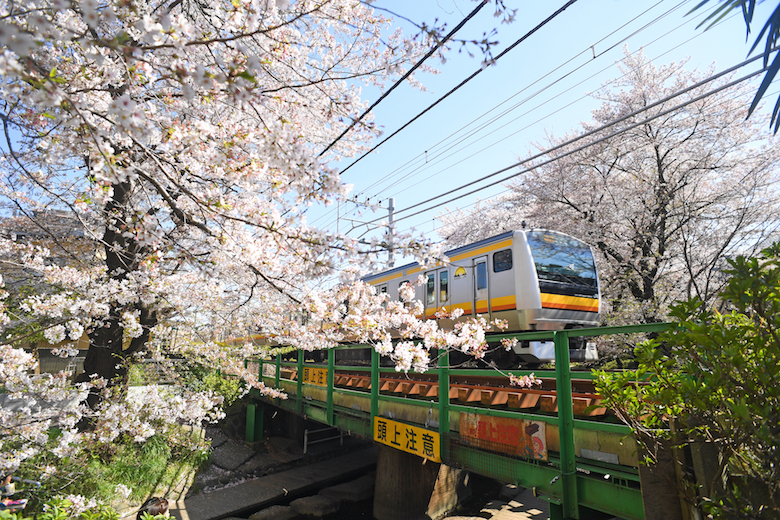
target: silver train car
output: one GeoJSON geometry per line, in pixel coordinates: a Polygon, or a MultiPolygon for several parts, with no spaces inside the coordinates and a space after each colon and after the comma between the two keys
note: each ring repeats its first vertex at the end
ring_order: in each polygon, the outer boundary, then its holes
{"type": "MultiPolygon", "coordinates": [[[[376,287],[378,291],[389,294],[390,299],[399,299],[399,289],[403,284],[416,281],[420,274],[427,275],[427,284],[416,288],[415,298],[423,302],[427,319],[436,319],[434,315],[441,309],[450,312],[457,308],[463,309],[463,319],[476,314],[509,322],[508,331],[540,331],[599,326],[600,295],[599,282],[593,254],[589,245],[566,234],[544,229],[525,229],[508,232],[445,252],[450,264],[423,269],[417,262],[364,277],[363,281],[376,287]]],[[[492,349],[493,361],[502,368],[511,368],[520,363],[531,364],[555,360],[553,341],[523,341],[507,353],[501,348],[492,349]]],[[[573,340],[570,346],[571,360],[597,360],[596,348],[586,342],[573,340]]],[[[438,319],[440,327],[451,328],[454,324],[452,319],[438,319]]]]}

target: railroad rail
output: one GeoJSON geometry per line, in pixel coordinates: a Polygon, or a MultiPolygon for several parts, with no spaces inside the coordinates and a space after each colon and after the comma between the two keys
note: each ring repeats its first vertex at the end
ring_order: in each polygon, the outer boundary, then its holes
{"type": "Polygon", "coordinates": [[[593,374],[571,370],[568,338],[656,332],[666,329],[668,324],[646,325],[497,335],[488,339],[495,342],[504,337],[516,337],[520,340],[554,340],[556,355],[555,371],[534,371],[543,384],[536,388],[521,388],[510,385],[508,375],[530,375],[530,370],[506,371],[452,368],[447,351],[439,351],[437,367],[424,374],[403,374],[382,365],[378,352],[362,344],[328,350],[327,362],[313,363],[300,350],[293,361],[284,361],[280,355],[270,360],[254,360],[265,384],[286,392],[288,399],[259,398],[247,409],[247,438],[253,441],[262,430],[262,406],[268,404],[297,413],[307,418],[419,456],[529,488],[550,502],[551,519],[582,518],[594,511],[633,520],[645,520],[638,449],[630,428],[617,420],[603,405],[595,391],[593,374]],[[369,349],[371,366],[350,366],[350,350],[369,349]]]}
{"type": "MultiPolygon", "coordinates": [[[[449,401],[501,409],[508,409],[528,411],[535,410],[545,413],[556,413],[558,395],[555,389],[556,379],[552,377],[536,377],[542,382],[538,388],[519,388],[510,384],[507,375],[476,376],[468,375],[450,375],[449,401]]],[[[379,374],[379,393],[385,395],[393,395],[414,399],[439,401],[438,376],[422,374],[384,375],[379,374]]],[[[595,391],[595,384],[591,378],[571,378],[574,416],[602,417],[608,415],[608,409],[599,405],[602,399],[595,391]]],[[[351,390],[370,392],[372,387],[371,375],[353,370],[336,368],[333,379],[333,387],[351,390]]],[[[283,367],[281,379],[297,381],[299,373],[296,367],[283,367]]],[[[304,363],[304,372],[313,368],[325,368],[326,365],[304,363]]]]}

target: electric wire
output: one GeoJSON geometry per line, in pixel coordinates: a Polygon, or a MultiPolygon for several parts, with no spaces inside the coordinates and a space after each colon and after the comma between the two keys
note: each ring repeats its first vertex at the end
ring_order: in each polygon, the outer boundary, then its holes
{"type": "MultiPolygon", "coordinates": [[[[473,185],[486,179],[494,176],[503,173],[509,169],[516,167],[528,161],[543,155],[549,153],[554,150],[548,150],[539,154],[533,158],[530,158],[512,165],[512,166],[502,169],[489,175],[477,180],[470,183],[464,186],[459,187],[432,198],[404,209],[397,212],[398,213],[409,211],[417,207],[419,207],[432,201],[443,197],[473,185]]],[[[453,198],[449,200],[431,207],[424,209],[426,210],[419,211],[411,215],[404,216],[402,217],[396,218],[396,222],[400,220],[404,220],[420,214],[421,213],[432,210],[436,208],[454,201],[466,196],[473,194],[493,186],[499,183],[504,182],[509,179],[525,172],[519,172],[506,178],[483,187],[474,190],[462,195],[453,198]]],[[[747,61],[723,72],[718,75],[713,76],[703,82],[711,81],[715,79],[736,69],[747,64],[753,60],[747,60],[747,61]]],[[[681,91],[674,95],[670,97],[670,98],[681,94],[686,91],[681,91]]],[[[735,83],[734,84],[738,83],[740,81],[744,81],[748,77],[743,78],[735,83]]],[[[377,222],[383,219],[375,219],[370,222],[377,222]]],[[[681,106],[685,106],[685,104],[679,106],[671,110],[679,109],[681,106]]],[[[584,135],[577,138],[582,139],[588,135],[584,135]]],[[[641,31],[638,30],[631,34],[636,34],[641,31]]],[[[698,84],[691,87],[689,88],[697,88],[698,84]]],[[[662,100],[657,103],[665,102],[667,100],[662,100]]],[[[649,23],[644,26],[645,28],[651,24],[649,23]]],[[[754,75],[761,73],[758,70],[754,75]]],[[[610,124],[615,124],[620,121],[616,121],[610,124]]],[[[683,26],[685,24],[681,24],[678,28],[683,26]]],[[[721,89],[719,89],[712,92],[714,93],[721,89]]],[[[673,9],[678,8],[680,4],[673,9]]],[[[481,118],[484,116],[480,116],[477,120],[481,118]]],[[[672,49],[665,53],[671,52],[672,49]]],[[[602,129],[597,129],[598,132],[602,129]]],[[[655,20],[661,19],[660,17],[655,20]]],[[[686,44],[684,43],[677,46],[686,44]]],[[[564,143],[565,146],[568,143],[564,143]]],[[[611,46],[614,48],[615,45],[611,46]]],[[[722,88],[727,88],[726,86],[722,88]]],[[[654,117],[659,117],[659,115],[654,117]]],[[[604,53],[602,52],[600,55],[604,53]]],[[[490,110],[496,109],[495,108],[490,110]]],[[[608,51],[603,51],[606,52],[608,51]]],[[[608,126],[610,125],[605,125],[608,126]]]]}
{"type": "MultiPolygon", "coordinates": [[[[412,214],[395,218],[395,223],[432,210],[462,198],[476,193],[507,181],[518,176],[577,152],[610,139],[628,130],[635,128],[664,115],[665,115],[720,91],[724,89],[729,88],[758,75],[765,71],[762,69],[727,84],[722,87],[697,97],[691,100],[624,128],[597,140],[550,159],[537,164],[530,168],[525,169],[473,190],[412,214]]],[[[536,155],[535,158],[560,148],[565,145],[588,136],[593,132],[589,132],[573,140],[536,155]]],[[[531,160],[533,160],[529,158],[490,174],[490,176],[497,175],[531,160]]],[[[599,128],[602,129],[614,125],[614,122],[599,128]]],[[[443,194],[431,199],[437,199],[447,195],[443,194]]],[[[401,211],[404,211],[411,209],[411,207],[401,211]]]]}
{"type": "MultiPolygon", "coordinates": [[[[746,81],[750,77],[763,72],[763,69],[755,73],[744,77],[729,84],[703,94],[695,99],[690,100],[671,109],[639,123],[615,133],[607,138],[611,138],[620,133],[670,112],[735,85],[742,81],[746,81]]],[[[509,199],[501,198],[501,196],[512,191],[512,188],[508,188],[487,199],[483,199],[472,202],[462,207],[457,208],[458,211],[462,211],[466,208],[482,203],[487,204],[479,209],[483,212],[486,212],[513,201],[509,199]]],[[[431,218],[432,227],[431,232],[439,233],[439,230],[451,224],[443,221],[438,217],[431,218]],[[434,224],[438,219],[439,225],[434,224]]],[[[749,98],[753,96],[758,87],[755,87],[740,94],[740,98],[749,98]]],[[[401,231],[401,233],[409,233],[428,223],[423,223],[416,226],[410,226],[401,231]]],[[[448,239],[444,238],[431,243],[435,244],[447,243],[448,239]]],[[[780,229],[780,223],[777,224],[777,229],[769,231],[772,233],[780,229]]],[[[777,95],[780,90],[768,94],[771,96],[777,95]]],[[[586,147],[600,142],[600,140],[587,145],[586,147]]],[[[450,244],[451,247],[455,247],[460,244],[450,244]]],[[[566,155],[561,155],[559,159],[566,155]]],[[[681,91],[674,96],[683,92],[681,91]]],[[[573,153],[579,150],[574,150],[573,153]]]]}
{"type": "Polygon", "coordinates": [[[448,40],[483,8],[487,4],[487,0],[482,0],[478,6],[465,18],[445,36],[439,41],[399,79],[368,108],[357,118],[353,120],[351,124],[323,150],[322,150],[318,156],[322,156],[344,137],[372,110],[378,105],[396,88],[401,84],[432,55],[448,40]]]}
{"type": "MultiPolygon", "coordinates": [[[[494,147],[550,117],[567,109],[592,96],[593,92],[587,93],[576,99],[510,133],[482,148],[464,157],[460,158],[459,162],[472,158],[494,147]]],[[[483,135],[466,146],[472,146],[485,139],[554,100],[558,98],[560,94],[541,103],[483,135]]],[[[446,166],[434,173],[390,195],[394,197],[449,170],[450,166],[446,166]]],[[[584,83],[611,68],[614,65],[609,65],[570,87],[565,93],[584,83]]],[[[666,51],[650,61],[654,62],[661,57],[685,45],[698,36],[697,35],[666,51]]],[[[433,159],[440,159],[436,162],[441,162],[454,155],[455,152],[442,158],[438,156],[433,159]]],[[[599,90],[625,76],[614,79],[601,86],[599,90]]],[[[652,44],[668,35],[671,31],[650,42],[652,44]]],[[[446,151],[452,150],[460,141],[450,146],[446,151]]],[[[384,189],[388,189],[400,183],[396,182],[384,189]]],[[[426,168],[422,168],[410,173],[416,173],[426,168]]],[[[456,151],[464,150],[464,146],[456,151]]]]}
{"type": "MultiPolygon", "coordinates": [[[[529,101],[546,90],[556,85],[579,70],[590,64],[592,60],[583,63],[531,94],[514,105],[475,128],[432,158],[427,154],[500,107],[575,60],[641,17],[662,3],[662,0],[625,23],[621,26],[572,57],[489,110],[462,127],[426,150],[426,162],[382,189],[389,190],[410,176],[431,165],[446,152],[452,149],[529,101]]],[[[630,34],[611,45],[605,50],[594,56],[594,60],[609,52],[632,37],[668,16],[690,0],[683,1],[630,34]]],[[[614,65],[614,63],[599,71],[523,114],[526,115],[532,111],[554,100],[614,65]]],[[[366,188],[361,193],[371,189],[392,176],[411,162],[420,158],[424,154],[420,154],[408,162],[366,188]]],[[[669,31],[668,34],[693,21],[689,20],[669,31]]],[[[547,117],[560,111],[560,109],[538,120],[534,124],[547,117]]],[[[514,122],[522,115],[509,122],[514,122]]],[[[485,138],[485,135],[474,142],[485,138]]],[[[578,99],[583,99],[586,95],[578,99]]],[[[498,128],[503,128],[506,124],[498,128]]]]}
{"type": "MultiPolygon", "coordinates": [[[[512,169],[542,157],[591,136],[628,119],[669,101],[674,98],[704,85],[764,57],[760,55],[754,57],[683,89],[673,94],[601,126],[539,153],[484,176],[476,180],[452,189],[396,212],[396,222],[410,218],[466,196],[473,194],[515,177],[530,170],[549,163],[592,145],[606,140],[635,127],[672,112],[708,96],[741,83],[764,72],[763,68],[694,98],[636,123],[630,125],[588,144],[570,151],[556,158],[548,160],[489,184],[412,214],[397,218],[397,213],[404,213],[462,190],[512,169]]],[[[382,220],[378,219],[371,222],[382,220]]]]}
{"type": "MultiPolygon", "coordinates": [[[[429,168],[453,154],[441,158],[443,154],[452,149],[485,128],[547,89],[553,86],[593,61],[589,60],[563,75],[504,111],[485,122],[465,136],[464,136],[424,164],[407,173],[402,177],[383,189],[388,190],[422,169],[429,168]]],[[[565,66],[632,23],[637,20],[662,3],[658,2],[652,6],[597,41],[557,67],[462,127],[437,143],[425,152],[429,152],[508,102],[515,97],[521,94],[544,79],[565,66]]],[[[621,39],[604,50],[594,55],[594,59],[602,56],[626,41],[674,12],[691,0],[684,0],[634,31],[628,36],[621,39]]],[[[603,72],[615,64],[610,65],[572,86],[563,92],[527,111],[499,128],[500,129],[552,101],[586,81],[603,72]]],[[[365,193],[382,182],[420,158],[423,154],[419,155],[359,192],[355,196],[365,193]]],[[[519,131],[523,130],[568,107],[586,97],[586,95],[537,120],[519,131]]],[[[395,196],[447,170],[446,167],[407,188],[394,194],[383,197],[395,196]]],[[[693,23],[696,19],[690,19],[650,42],[651,43],[661,39],[689,23],[693,23]]],[[[661,56],[702,35],[698,34],[661,55],[661,56]]],[[[330,217],[334,212],[330,211],[316,220],[330,217]]],[[[469,158],[490,148],[489,146],[465,158],[469,158]]],[[[478,139],[474,143],[479,141],[498,130],[498,129],[478,139]]],[[[500,140],[502,141],[518,133],[516,132],[500,140]]],[[[371,198],[379,199],[381,197],[377,195],[371,198]]],[[[328,224],[332,224],[333,220],[329,220],[328,224]]]]}
{"type": "MultiPolygon", "coordinates": [[[[763,72],[763,70],[759,70],[754,73],[743,77],[737,80],[708,92],[659,114],[617,132],[606,138],[611,138],[618,134],[656,118],[660,117],[687,105],[735,85],[752,77],[763,72]]],[[[501,196],[512,191],[512,188],[508,188],[488,199],[481,199],[468,204],[464,208],[467,208],[482,203],[488,203],[479,209],[483,212],[486,212],[508,203],[512,203],[510,199],[501,198],[501,196]]],[[[451,223],[447,222],[443,222],[440,218],[434,217],[430,222],[435,223],[437,219],[440,224],[432,226],[431,232],[437,232],[451,223]]],[[[739,94],[741,98],[745,98],[752,97],[757,89],[757,87],[739,94]]],[[[427,225],[427,223],[423,223],[416,226],[408,227],[400,232],[405,233],[413,232],[417,228],[427,225]]],[[[447,241],[446,237],[445,239],[433,243],[442,243],[447,241]]],[[[589,144],[585,147],[599,143],[601,140],[589,144]]],[[[776,95],[779,91],[774,91],[770,96],[776,95]]],[[[463,212],[464,206],[457,209],[463,212]]],[[[671,97],[684,93],[681,91],[671,97]]],[[[564,154],[555,159],[565,157],[564,154]]],[[[580,150],[573,150],[572,153],[580,150]]],[[[453,211],[448,213],[452,215],[453,211]]],[[[777,228],[780,229],[780,223],[777,228]]],[[[454,247],[459,244],[453,244],[454,247]]]]}
{"type": "MultiPolygon", "coordinates": [[[[384,143],[402,131],[414,122],[462,87],[482,72],[486,68],[480,68],[440,98],[398,129],[378,143],[341,171],[341,176],[343,174],[384,143]]],[[[493,64],[501,58],[560,14],[566,9],[579,0],[570,0],[555,12],[500,53],[493,59],[493,64]]]]}
{"type": "MultiPolygon", "coordinates": [[[[450,222],[445,222],[441,220],[441,216],[455,216],[457,210],[465,214],[471,213],[475,210],[470,210],[466,211],[466,209],[479,204],[484,204],[479,210],[483,212],[487,212],[505,204],[512,203],[511,199],[502,198],[503,196],[512,192],[513,188],[509,187],[486,199],[478,199],[463,206],[459,206],[455,211],[449,211],[431,219],[433,221],[439,221],[441,224],[433,226],[431,231],[436,232],[444,227],[450,225],[450,222]]],[[[741,94],[741,98],[752,98],[757,90],[757,86],[741,94]]],[[[421,226],[410,226],[402,230],[399,230],[400,233],[407,233],[421,226]]],[[[780,90],[770,93],[770,96],[778,95],[780,90]]]]}

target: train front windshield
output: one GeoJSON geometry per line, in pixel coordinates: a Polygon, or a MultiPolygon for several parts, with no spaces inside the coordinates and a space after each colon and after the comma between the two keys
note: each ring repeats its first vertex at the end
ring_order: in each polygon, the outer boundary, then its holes
{"type": "Polygon", "coordinates": [[[588,245],[572,238],[560,234],[540,231],[531,231],[526,234],[536,268],[539,281],[541,286],[553,286],[563,289],[568,289],[566,293],[594,296],[598,295],[597,279],[595,265],[592,253],[588,245]]]}

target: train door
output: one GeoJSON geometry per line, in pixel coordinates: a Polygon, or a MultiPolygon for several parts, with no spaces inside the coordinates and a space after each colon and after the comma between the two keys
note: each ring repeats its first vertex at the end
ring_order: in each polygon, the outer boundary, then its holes
{"type": "Polygon", "coordinates": [[[474,282],[473,305],[476,314],[486,314],[490,315],[490,302],[488,272],[487,256],[474,258],[474,282]]]}
{"type": "Polygon", "coordinates": [[[438,298],[438,302],[439,308],[444,308],[449,314],[451,311],[451,296],[449,280],[449,270],[447,267],[437,270],[438,298]]]}
{"type": "Polygon", "coordinates": [[[424,274],[427,278],[425,289],[424,303],[425,313],[425,317],[428,318],[432,317],[435,313],[437,308],[436,293],[436,271],[429,271],[424,274]]]}
{"type": "MultiPolygon", "coordinates": [[[[377,286],[377,293],[380,294],[387,294],[388,292],[388,284],[385,283],[377,286]]],[[[385,308],[387,307],[387,302],[386,302],[381,305],[385,308]]]]}
{"type": "Polygon", "coordinates": [[[449,278],[449,269],[446,267],[435,270],[426,272],[427,280],[425,294],[425,301],[426,317],[430,317],[437,311],[443,308],[447,313],[451,312],[451,298],[449,278]]]}

